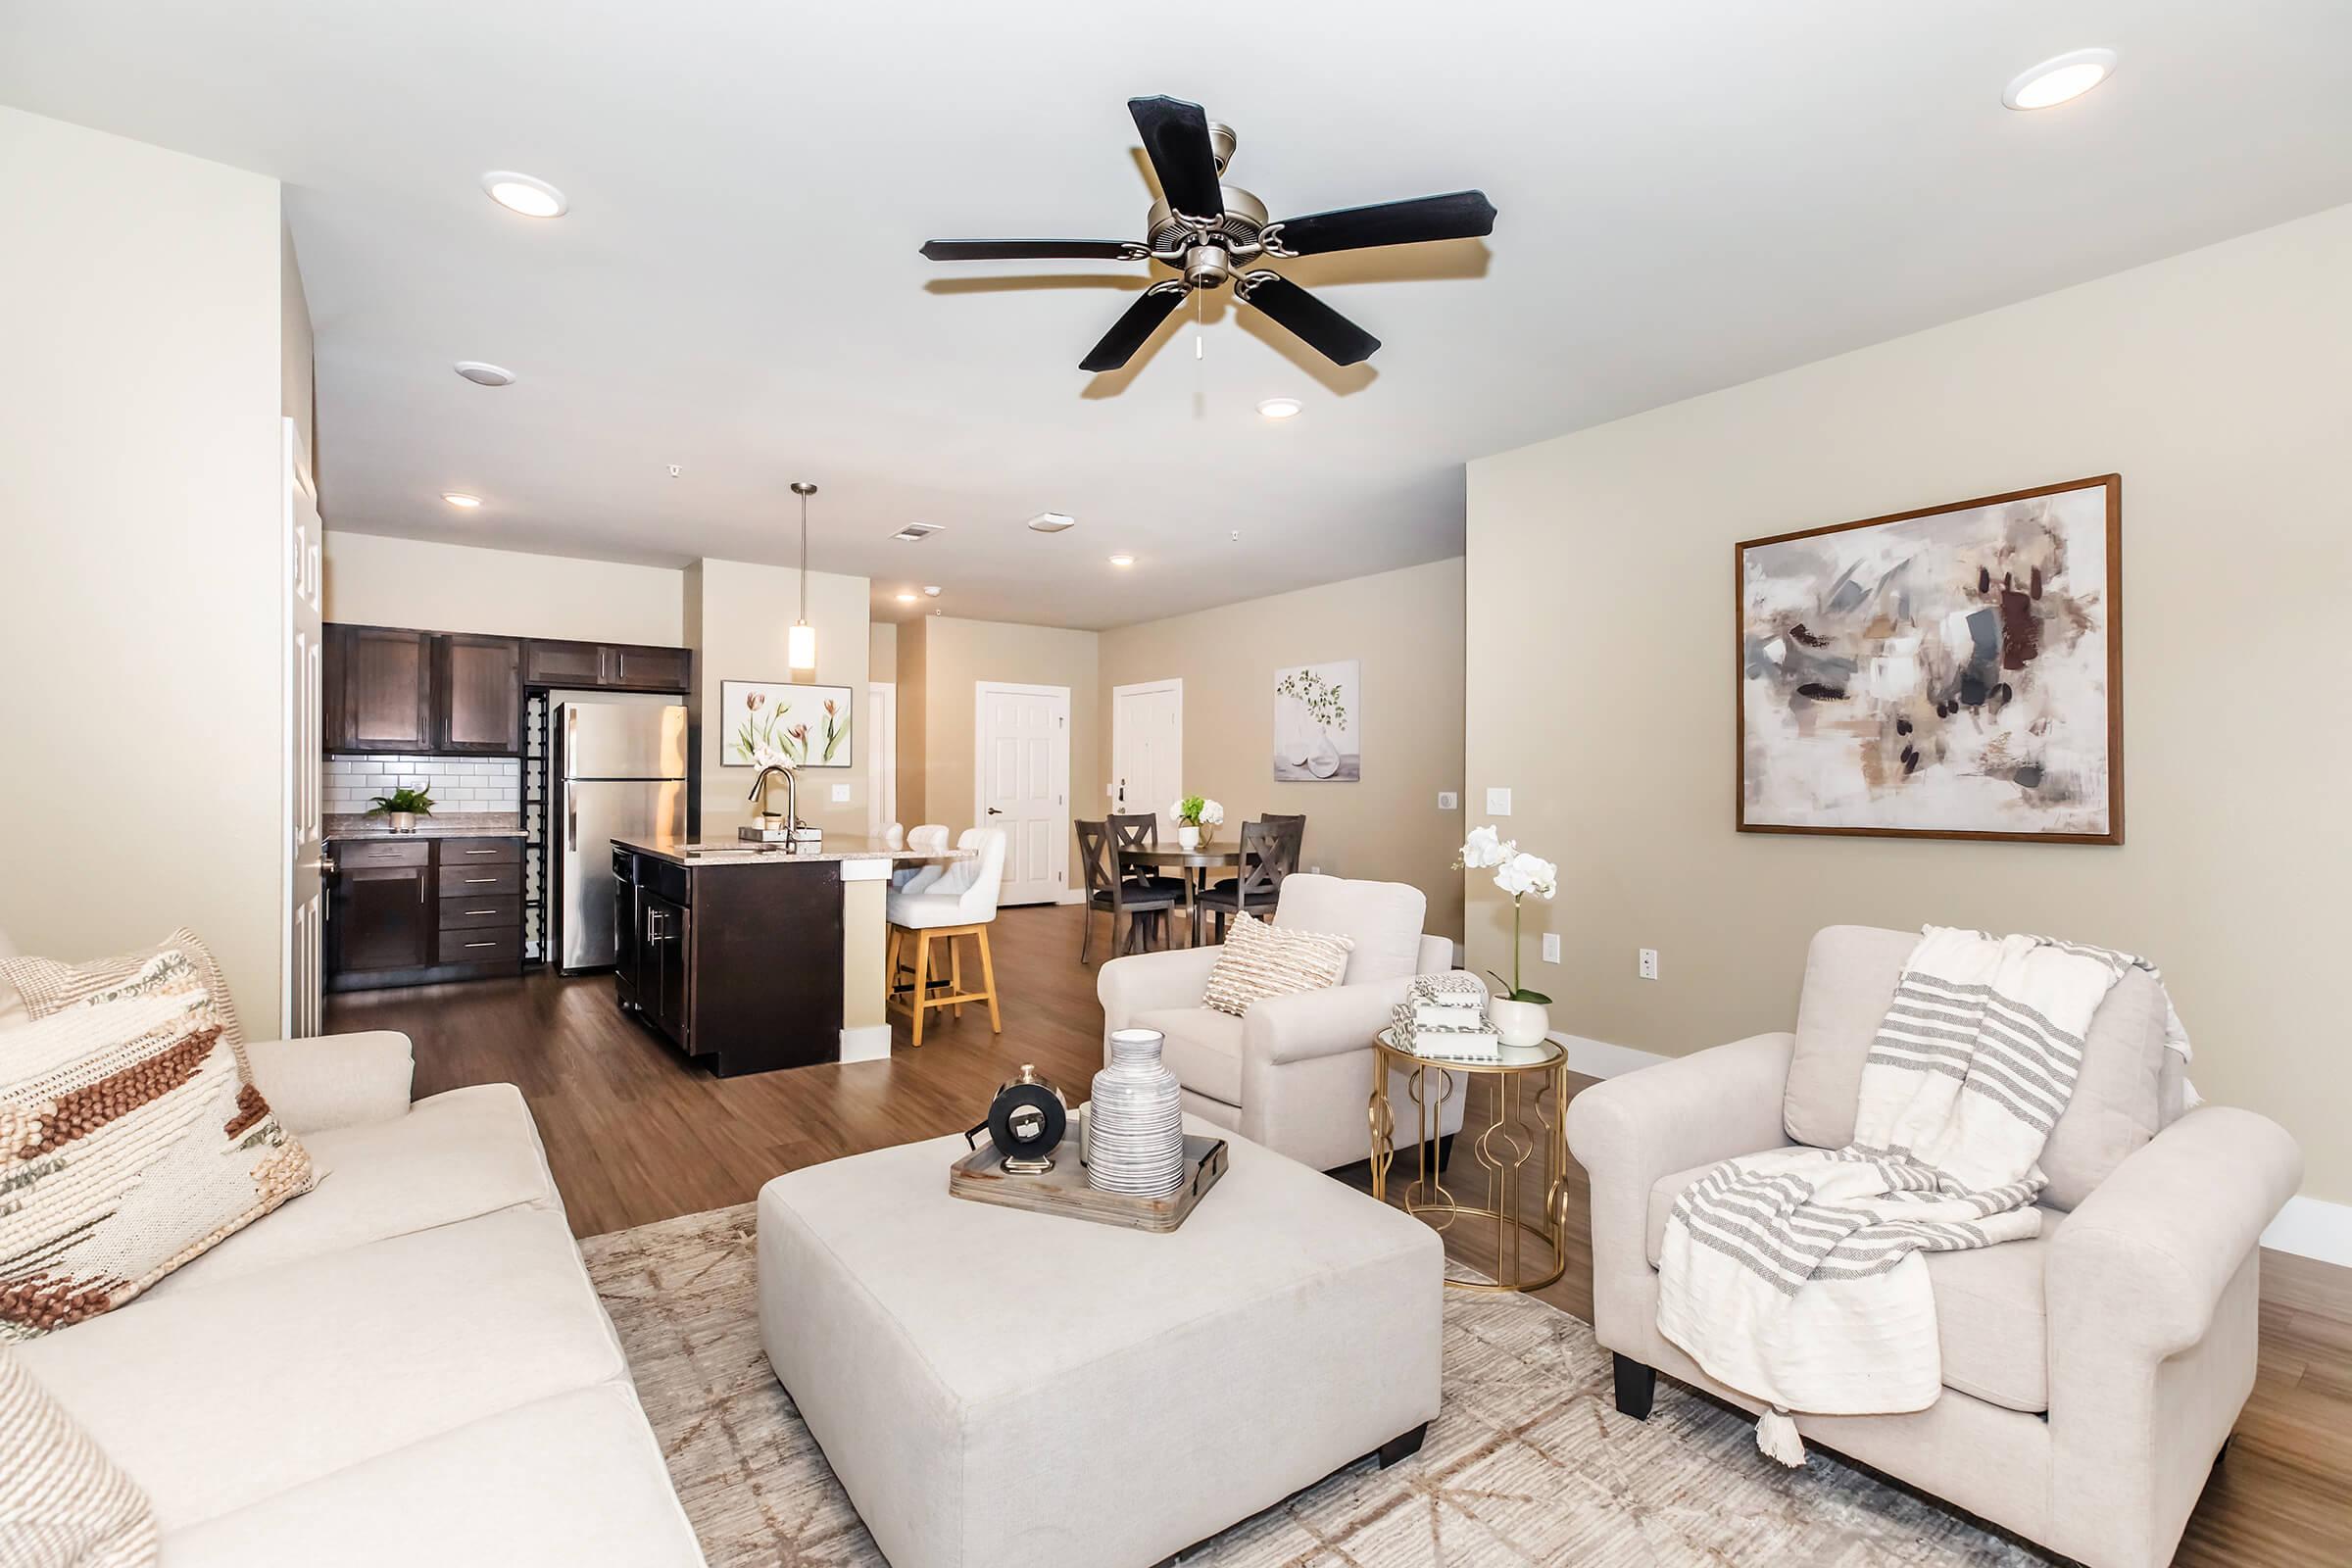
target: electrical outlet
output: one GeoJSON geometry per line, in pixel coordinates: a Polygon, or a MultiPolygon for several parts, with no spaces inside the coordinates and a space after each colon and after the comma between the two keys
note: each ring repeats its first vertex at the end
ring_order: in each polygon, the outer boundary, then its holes
{"type": "Polygon", "coordinates": [[[848,784],[836,783],[831,786],[830,793],[830,799],[833,804],[844,804],[850,801],[851,795],[851,788],[848,784]]]}
{"type": "Polygon", "coordinates": [[[1511,789],[1489,787],[1486,796],[1486,809],[1488,814],[1497,816],[1510,816],[1512,809],[1511,789]]]}
{"type": "Polygon", "coordinates": [[[1642,979],[1653,981],[1659,979],[1659,956],[1657,950],[1643,948],[1639,951],[1639,974],[1642,979]]]}
{"type": "Polygon", "coordinates": [[[1458,795],[1451,791],[1440,791],[1438,795],[1438,808],[1443,811],[1451,811],[1458,808],[1458,795]]]}
{"type": "Polygon", "coordinates": [[[1555,964],[1561,962],[1561,940],[1558,933],[1547,932],[1543,934],[1541,951],[1543,961],[1555,964]]]}

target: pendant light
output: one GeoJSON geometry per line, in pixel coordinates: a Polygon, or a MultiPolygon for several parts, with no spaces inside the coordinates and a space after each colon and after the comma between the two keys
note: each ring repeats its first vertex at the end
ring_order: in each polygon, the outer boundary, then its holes
{"type": "Polygon", "coordinates": [[[808,621],[808,500],[818,488],[810,483],[796,481],[789,487],[800,500],[801,520],[800,592],[800,614],[788,635],[788,662],[790,669],[797,672],[813,672],[816,667],[816,639],[814,629],[808,621]]]}

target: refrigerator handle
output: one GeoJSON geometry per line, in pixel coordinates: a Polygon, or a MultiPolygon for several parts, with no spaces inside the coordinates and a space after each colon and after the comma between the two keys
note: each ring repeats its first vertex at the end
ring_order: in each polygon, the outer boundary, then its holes
{"type": "Polygon", "coordinates": [[[567,703],[564,707],[564,767],[566,778],[571,775],[573,764],[572,760],[576,747],[576,732],[577,709],[567,703]]]}
{"type": "Polygon", "coordinates": [[[565,787],[567,827],[565,848],[567,852],[577,851],[577,798],[576,785],[567,782],[565,787]]]}

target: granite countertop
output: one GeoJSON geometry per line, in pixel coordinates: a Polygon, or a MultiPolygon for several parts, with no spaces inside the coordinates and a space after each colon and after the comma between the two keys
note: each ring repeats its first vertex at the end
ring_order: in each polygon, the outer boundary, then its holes
{"type": "Polygon", "coordinates": [[[614,838],[615,846],[682,864],[744,863],[766,861],[805,863],[871,859],[909,861],[945,860],[968,858],[973,852],[952,849],[936,852],[890,848],[880,840],[855,835],[828,835],[820,845],[799,845],[787,856],[783,843],[764,845],[734,838],[690,841],[662,838],[639,839],[614,838]]]}
{"type": "Polygon", "coordinates": [[[326,814],[322,819],[322,838],[341,841],[388,839],[469,837],[524,837],[516,812],[452,812],[419,817],[413,832],[395,834],[386,823],[385,817],[363,814],[326,814]]]}

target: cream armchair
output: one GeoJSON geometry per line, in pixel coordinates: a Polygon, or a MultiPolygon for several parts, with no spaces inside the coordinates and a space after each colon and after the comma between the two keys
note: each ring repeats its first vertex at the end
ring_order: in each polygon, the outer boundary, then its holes
{"type": "MultiPolygon", "coordinates": [[[[1411,977],[1452,968],[1450,940],[1422,934],[1425,895],[1407,885],[1295,873],[1283,881],[1273,924],[1348,936],[1356,943],[1341,986],[1255,1002],[1241,1018],[1200,1004],[1220,948],[1207,947],[1133,955],[1104,963],[1097,989],[1108,1032],[1127,1027],[1156,1028],[1165,1036],[1164,1060],[1182,1084],[1185,1109],[1317,1169],[1332,1169],[1368,1158],[1374,1032],[1387,1025],[1411,977]]],[[[1462,1097],[1458,1081],[1442,1109],[1442,1132],[1449,1138],[1461,1124],[1462,1097]]],[[[1392,1103],[1410,1105],[1404,1074],[1392,1074],[1392,1103]]],[[[1410,1126],[1410,1113],[1398,1112],[1399,1133],[1410,1126]]]]}
{"type": "MultiPolygon", "coordinates": [[[[2252,1112],[2213,1106],[2187,1110],[2179,1059],[2163,1048],[2163,993],[2143,972],[2121,981],[2094,1017],[2076,1093],[2045,1150],[2042,1235],[1980,1250],[1927,1254],[1938,1320],[1944,1393],[1927,1410],[1895,1415],[1795,1418],[1804,1436],[2094,1568],[2148,1568],[2167,1562],[2252,1386],[2256,1367],[2259,1237],[2301,1181],[2301,1151],[2280,1127],[2252,1112]]],[[[1834,926],[1813,940],[1795,1032],[1761,1035],[1625,1075],[1582,1092],[1568,1108],[1568,1141],[1591,1177],[1595,1337],[1615,1354],[1618,1408],[1645,1419],[1657,1370],[1752,1411],[1757,1403],[1715,1383],[1656,1330],[1657,1266],[1667,1215],[1680,1190],[1721,1159],[1794,1144],[1836,1148],[1850,1140],[1862,1062],[1915,938],[1912,933],[1834,926]]]]}

